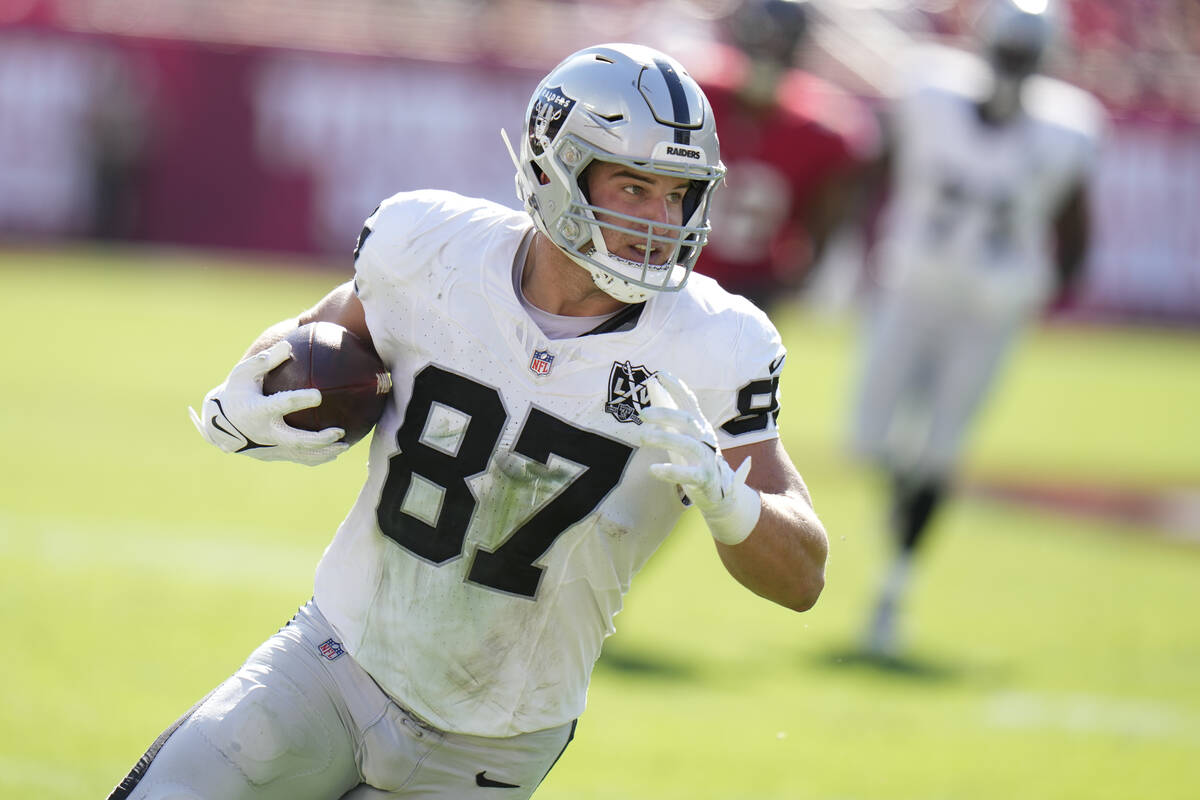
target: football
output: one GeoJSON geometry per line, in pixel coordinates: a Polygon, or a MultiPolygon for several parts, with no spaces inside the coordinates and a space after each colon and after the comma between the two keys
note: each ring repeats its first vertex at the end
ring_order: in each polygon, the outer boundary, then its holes
{"type": "Polygon", "coordinates": [[[298,327],[286,336],[292,347],[291,357],[264,376],[263,393],[270,394],[294,389],[316,388],[322,392],[321,405],[287,414],[283,419],[293,427],[314,431],[336,426],[344,430],[343,441],[352,445],[367,435],[383,413],[392,384],[390,373],[373,348],[342,326],[329,322],[315,322],[298,327]]]}

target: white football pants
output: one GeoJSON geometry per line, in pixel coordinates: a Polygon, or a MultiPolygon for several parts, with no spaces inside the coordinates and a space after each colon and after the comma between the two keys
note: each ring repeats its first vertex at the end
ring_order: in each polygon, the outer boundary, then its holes
{"type": "Polygon", "coordinates": [[[389,698],[337,642],[337,636],[312,601],[292,621],[258,648],[242,667],[156,742],[109,800],[359,800],[399,797],[427,800],[513,800],[529,798],[573,737],[575,723],[507,738],[478,737],[440,731],[417,719],[389,698]]]}
{"type": "Polygon", "coordinates": [[[914,477],[939,479],[948,477],[959,460],[967,430],[1026,318],[986,318],[967,303],[927,302],[900,292],[889,292],[880,297],[868,333],[852,423],[853,444],[855,451],[892,471],[914,477]]]}

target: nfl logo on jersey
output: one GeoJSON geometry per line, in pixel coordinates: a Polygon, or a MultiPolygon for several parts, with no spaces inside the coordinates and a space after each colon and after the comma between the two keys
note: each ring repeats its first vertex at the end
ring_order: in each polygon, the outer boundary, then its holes
{"type": "Polygon", "coordinates": [[[550,372],[554,356],[547,350],[534,350],[529,367],[536,375],[546,375],[550,372]]]}
{"type": "Polygon", "coordinates": [[[335,660],[345,653],[341,643],[330,638],[323,642],[318,646],[321,653],[327,660],[335,660]]]}

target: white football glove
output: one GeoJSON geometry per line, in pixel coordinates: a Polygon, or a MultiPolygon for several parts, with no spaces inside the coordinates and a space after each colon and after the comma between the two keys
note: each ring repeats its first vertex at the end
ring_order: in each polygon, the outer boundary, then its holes
{"type": "Polygon", "coordinates": [[[262,389],[264,376],[291,356],[291,345],[281,340],[271,347],[247,358],[235,365],[225,382],[211,390],[204,399],[200,416],[189,406],[189,413],[193,423],[207,441],[227,453],[242,453],[264,461],[284,460],[314,466],[333,460],[350,446],[339,440],[345,432],[340,428],[329,428],[316,432],[293,428],[282,419],[294,411],[318,406],[322,399],[319,389],[303,389],[264,395],[262,389]]]}
{"type": "Polygon", "coordinates": [[[639,415],[645,424],[641,434],[642,445],[666,449],[670,461],[650,465],[650,472],[656,478],[679,486],[701,512],[714,538],[727,545],[735,545],[747,538],[757,523],[761,511],[760,494],[745,483],[752,461],[746,458],[735,473],[722,456],[713,427],[705,417],[694,394],[682,381],[661,369],[645,383],[652,405],[640,410],[639,415]]]}

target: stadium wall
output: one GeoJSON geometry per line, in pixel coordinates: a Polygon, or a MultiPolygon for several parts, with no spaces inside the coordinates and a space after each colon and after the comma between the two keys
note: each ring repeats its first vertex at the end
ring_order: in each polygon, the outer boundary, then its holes
{"type": "MultiPolygon", "coordinates": [[[[541,68],[439,62],[70,33],[38,26],[0,28],[0,236],[15,241],[91,236],[199,246],[318,254],[349,252],[362,221],[382,198],[401,190],[436,186],[515,205],[511,168],[498,129],[520,130],[522,112],[541,68]]],[[[1200,321],[1200,151],[1200,127],[1142,119],[1116,119],[1101,157],[1094,193],[1098,217],[1088,282],[1076,310],[1086,313],[1200,321]]]]}

